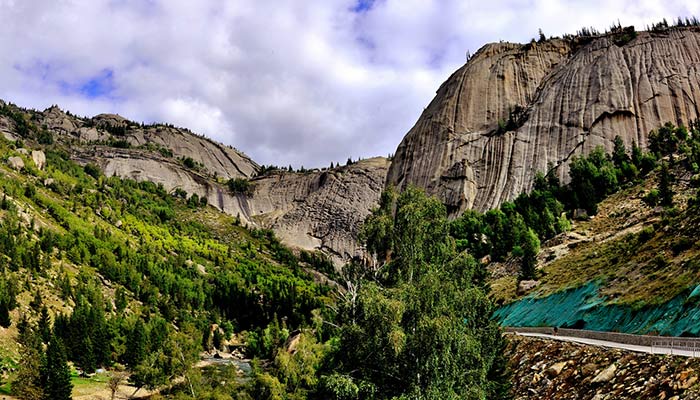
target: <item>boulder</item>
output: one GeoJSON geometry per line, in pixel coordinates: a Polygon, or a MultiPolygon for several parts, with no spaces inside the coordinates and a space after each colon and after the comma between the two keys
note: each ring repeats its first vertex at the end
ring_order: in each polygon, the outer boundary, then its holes
{"type": "Polygon", "coordinates": [[[616,365],[613,363],[604,370],[599,373],[591,382],[592,383],[603,383],[608,382],[614,378],[615,377],[615,373],[617,369],[616,365]]]}
{"type": "Polygon", "coordinates": [[[14,169],[18,171],[24,168],[25,166],[24,162],[22,158],[17,156],[12,156],[14,157],[9,157],[7,161],[9,166],[14,169]]]}
{"type": "Polygon", "coordinates": [[[525,294],[540,284],[540,282],[535,280],[523,280],[518,283],[517,294],[521,295],[525,294]]]}
{"type": "Polygon", "coordinates": [[[46,163],[46,158],[44,152],[39,150],[35,150],[31,152],[32,160],[33,160],[35,165],[39,170],[43,170],[46,163]]]}
{"type": "Polygon", "coordinates": [[[565,362],[559,362],[550,366],[546,371],[547,375],[551,378],[553,378],[559,375],[566,366],[569,363],[565,362]]]}

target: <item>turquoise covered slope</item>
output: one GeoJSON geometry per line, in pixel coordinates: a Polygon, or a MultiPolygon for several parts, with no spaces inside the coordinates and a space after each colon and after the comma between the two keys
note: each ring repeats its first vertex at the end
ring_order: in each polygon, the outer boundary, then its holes
{"type": "Polygon", "coordinates": [[[499,308],[493,316],[504,326],[523,327],[552,326],[638,334],[656,334],[668,336],[698,336],[700,332],[700,285],[683,293],[665,304],[634,308],[625,305],[609,304],[599,295],[599,284],[592,282],[583,286],[567,290],[541,298],[527,297],[499,308]]]}

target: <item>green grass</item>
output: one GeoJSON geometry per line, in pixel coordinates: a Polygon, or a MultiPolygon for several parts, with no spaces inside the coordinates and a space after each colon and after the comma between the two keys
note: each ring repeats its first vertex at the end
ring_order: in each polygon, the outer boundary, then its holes
{"type": "Polygon", "coordinates": [[[11,387],[11,383],[9,382],[0,385],[0,395],[11,395],[12,393],[11,387]]]}

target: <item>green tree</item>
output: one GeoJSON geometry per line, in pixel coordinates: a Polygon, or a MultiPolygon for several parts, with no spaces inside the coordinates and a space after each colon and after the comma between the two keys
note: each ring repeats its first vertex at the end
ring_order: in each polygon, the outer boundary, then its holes
{"type": "Polygon", "coordinates": [[[630,161],[629,157],[627,154],[626,149],[624,143],[622,139],[619,135],[616,135],[613,141],[614,145],[612,156],[613,161],[616,167],[621,168],[623,164],[630,161]]]}
{"type": "Polygon", "coordinates": [[[523,251],[522,263],[520,277],[521,280],[536,279],[536,273],[537,255],[539,251],[540,243],[538,237],[532,229],[528,229],[525,235],[524,235],[522,247],[523,251]]]}
{"type": "Polygon", "coordinates": [[[23,315],[18,324],[19,335],[17,340],[20,345],[18,370],[12,385],[13,394],[22,399],[29,400],[44,400],[44,393],[42,385],[42,376],[41,372],[43,363],[40,338],[23,315]]]}
{"type": "Polygon", "coordinates": [[[49,343],[47,351],[46,362],[46,382],[44,392],[47,398],[54,400],[70,400],[72,397],[72,391],[73,385],[71,381],[70,371],[67,363],[65,350],[59,339],[53,338],[49,343]]]}
{"type": "Polygon", "coordinates": [[[8,302],[3,299],[0,299],[0,326],[4,328],[7,328],[11,326],[11,319],[9,313],[10,311],[8,302]]]}
{"type": "Polygon", "coordinates": [[[139,317],[136,321],[133,327],[129,332],[124,357],[124,361],[129,367],[134,368],[142,362],[146,355],[147,345],[147,335],[145,325],[139,317]]]}
{"type": "MultiPolygon", "coordinates": [[[[497,324],[490,320],[492,305],[480,286],[474,284],[479,266],[467,253],[456,254],[453,240],[447,233],[447,213],[444,205],[414,188],[409,188],[400,195],[392,208],[394,221],[389,234],[393,238],[389,259],[383,264],[396,275],[376,282],[364,281],[360,286],[355,303],[347,301],[340,303],[340,319],[344,322],[340,331],[340,344],[334,356],[333,374],[322,377],[321,392],[330,393],[330,398],[347,398],[348,394],[358,393],[357,397],[386,399],[398,397],[432,399],[499,398],[499,384],[493,384],[487,376],[507,385],[495,362],[503,340],[497,324]]],[[[382,211],[376,209],[374,216],[382,211]]]]}
{"type": "Polygon", "coordinates": [[[52,328],[51,320],[48,311],[47,307],[44,305],[41,309],[38,322],[38,330],[41,338],[44,343],[49,343],[51,338],[52,328]]]}
{"type": "Polygon", "coordinates": [[[659,182],[658,186],[659,190],[659,197],[661,205],[665,207],[671,207],[673,204],[673,200],[674,194],[672,186],[675,179],[673,175],[670,171],[667,163],[662,163],[661,168],[659,175],[659,182]]]}
{"type": "Polygon", "coordinates": [[[215,350],[222,350],[223,340],[223,336],[219,328],[217,327],[218,328],[214,330],[212,338],[212,344],[215,350]]]}
{"type": "Polygon", "coordinates": [[[126,290],[122,287],[121,286],[117,288],[115,295],[115,306],[118,312],[120,313],[124,311],[128,305],[128,300],[126,296],[126,290]]]}

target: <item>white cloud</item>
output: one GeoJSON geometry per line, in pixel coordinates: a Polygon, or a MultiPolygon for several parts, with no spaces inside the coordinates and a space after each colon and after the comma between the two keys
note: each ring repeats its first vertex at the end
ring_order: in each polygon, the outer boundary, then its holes
{"type": "Polygon", "coordinates": [[[467,49],[474,53],[483,43],[501,40],[527,42],[541,27],[548,36],[571,32],[588,25],[603,30],[614,21],[641,27],[663,18],[700,14],[700,6],[696,1],[512,0],[507,1],[421,0],[377,0],[370,9],[355,13],[355,0],[278,1],[270,0],[201,1],[175,0],[0,0],[0,97],[27,107],[43,108],[55,103],[83,116],[114,111],[137,121],[160,121],[176,123],[242,149],[262,164],[321,166],[359,156],[385,155],[393,151],[441,84],[463,62],[467,49]],[[111,90],[94,92],[87,83],[111,71],[111,90]]]}

